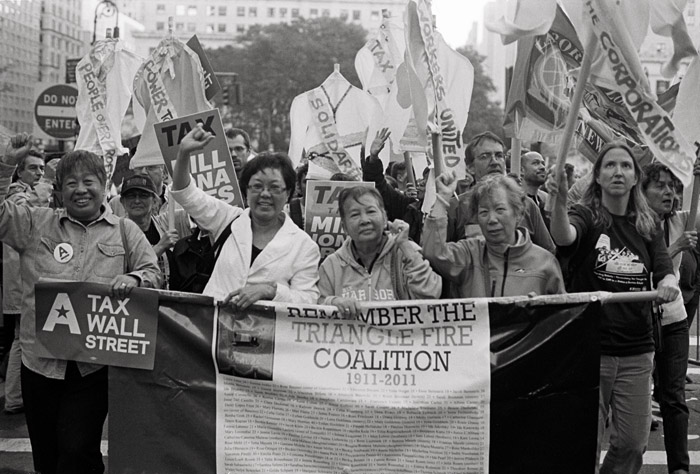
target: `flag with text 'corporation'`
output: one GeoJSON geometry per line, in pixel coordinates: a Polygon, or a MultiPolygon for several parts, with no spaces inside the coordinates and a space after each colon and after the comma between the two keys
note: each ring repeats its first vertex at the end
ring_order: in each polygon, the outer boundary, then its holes
{"type": "Polygon", "coordinates": [[[397,80],[397,102],[404,104],[410,99],[417,126],[417,130],[421,133],[428,131],[441,134],[443,160],[447,169],[455,170],[458,176],[463,176],[466,170],[464,159],[465,138],[462,134],[468,117],[474,78],[473,67],[467,58],[450,48],[434,27],[432,13],[426,0],[410,0],[404,16],[406,44],[405,62],[408,81],[397,80]]]}

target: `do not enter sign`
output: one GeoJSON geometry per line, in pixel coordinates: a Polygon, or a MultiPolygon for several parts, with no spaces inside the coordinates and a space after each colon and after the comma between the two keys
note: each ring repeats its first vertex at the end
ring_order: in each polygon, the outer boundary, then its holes
{"type": "Polygon", "coordinates": [[[50,86],[39,94],[36,101],[34,114],[37,124],[45,133],[54,138],[59,139],[66,139],[74,137],[76,133],[75,125],[76,113],[75,105],[78,97],[78,90],[72,85],[58,85],[50,86]]]}

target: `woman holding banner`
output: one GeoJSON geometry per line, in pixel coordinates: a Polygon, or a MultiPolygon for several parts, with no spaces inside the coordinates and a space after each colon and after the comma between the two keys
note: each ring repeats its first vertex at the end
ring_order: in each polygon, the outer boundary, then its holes
{"type": "Polygon", "coordinates": [[[190,153],[201,149],[214,138],[199,125],[182,138],[174,170],[172,196],[200,226],[217,239],[228,225],[231,229],[231,235],[225,242],[203,294],[232,305],[235,310],[242,310],[261,299],[289,303],[316,303],[318,299],[318,269],[320,254],[318,247],[309,236],[296,226],[283,210],[295,188],[295,171],[288,157],[278,153],[263,153],[244,165],[240,178],[240,187],[249,209],[232,206],[209,195],[197,188],[189,173],[190,153]]]}
{"type": "MultiPolygon", "coordinates": [[[[625,144],[611,143],[604,147],[594,165],[592,179],[581,201],[567,213],[567,194],[566,175],[562,172],[558,181],[549,181],[550,196],[555,196],[551,225],[552,237],[562,253],[571,257],[570,265],[577,270],[571,273],[570,291],[578,292],[595,291],[624,292],[650,290],[650,279],[658,288],[657,302],[666,303],[674,300],[679,292],[670,257],[656,223],[656,218],[642,193],[641,184],[643,174],[630,149],[625,144]]],[[[637,473],[641,467],[651,424],[651,403],[650,388],[655,346],[652,323],[652,305],[648,302],[627,302],[603,305],[600,323],[601,358],[598,433],[598,454],[600,449],[608,416],[611,410],[612,433],[609,450],[600,468],[601,473],[637,473]]]]}
{"type": "Polygon", "coordinates": [[[362,186],[343,189],[339,194],[338,203],[342,226],[349,237],[338,250],[324,261],[319,270],[320,275],[319,288],[321,295],[320,304],[329,304],[337,306],[341,314],[348,318],[355,318],[360,312],[361,301],[381,301],[440,298],[442,286],[441,277],[434,273],[421,254],[419,246],[408,239],[409,225],[399,219],[389,224],[381,194],[374,188],[362,186]]]}
{"type": "Polygon", "coordinates": [[[470,213],[475,216],[484,238],[474,237],[463,239],[457,242],[446,242],[449,201],[456,189],[458,181],[453,171],[439,175],[436,181],[437,199],[424,224],[423,251],[430,263],[445,279],[454,282],[458,297],[481,297],[556,294],[565,292],[561,271],[555,257],[548,251],[532,243],[528,230],[516,227],[523,215],[526,197],[522,189],[512,178],[502,175],[495,175],[484,178],[477,183],[470,196],[470,213]]]}

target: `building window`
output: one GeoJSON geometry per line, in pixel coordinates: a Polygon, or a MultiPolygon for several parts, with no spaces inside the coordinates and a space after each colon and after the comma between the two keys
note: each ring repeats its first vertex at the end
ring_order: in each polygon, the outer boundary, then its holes
{"type": "Polygon", "coordinates": [[[371,14],[371,20],[373,21],[377,21],[380,19],[380,15],[379,11],[372,11],[371,14]]]}
{"type": "Polygon", "coordinates": [[[251,7],[248,9],[248,13],[249,17],[257,17],[257,7],[251,7]]]}
{"type": "Polygon", "coordinates": [[[340,10],[340,19],[345,21],[346,20],[349,18],[349,11],[345,9],[341,9],[343,10],[340,10]]]}
{"type": "Polygon", "coordinates": [[[292,8],[291,11],[291,17],[294,18],[298,18],[300,13],[299,9],[297,8],[292,8]]]}
{"type": "Polygon", "coordinates": [[[318,9],[310,9],[310,15],[309,13],[310,18],[314,18],[318,17],[318,9]]]}
{"type": "Polygon", "coordinates": [[[190,32],[196,32],[196,23],[189,22],[188,24],[187,22],[187,31],[190,32]]]}
{"type": "Polygon", "coordinates": [[[215,25],[213,24],[207,24],[206,27],[206,33],[214,33],[215,31],[215,25]]]}
{"type": "Polygon", "coordinates": [[[175,30],[179,32],[183,32],[184,30],[184,23],[180,22],[177,22],[175,26],[175,30]]]}
{"type": "Polygon", "coordinates": [[[186,11],[184,5],[177,5],[175,10],[177,16],[184,16],[186,11]]]}
{"type": "Polygon", "coordinates": [[[322,16],[325,17],[330,17],[330,10],[328,9],[323,9],[322,12],[322,16]]]}
{"type": "Polygon", "coordinates": [[[197,7],[194,5],[190,5],[187,9],[187,15],[190,16],[197,16],[197,7]]]}
{"type": "Polygon", "coordinates": [[[267,11],[267,15],[270,19],[271,18],[275,17],[275,9],[273,8],[268,8],[267,11]]]}
{"type": "Polygon", "coordinates": [[[208,6],[207,9],[207,16],[215,16],[216,14],[216,6],[208,6]]]}
{"type": "Polygon", "coordinates": [[[245,26],[240,24],[239,24],[237,25],[236,26],[236,32],[240,34],[245,33],[245,26]]]}
{"type": "Polygon", "coordinates": [[[237,7],[237,16],[240,17],[244,17],[245,15],[245,7],[239,7],[241,6],[237,7]]]}
{"type": "Polygon", "coordinates": [[[361,18],[361,11],[359,10],[353,10],[353,21],[359,21],[361,18]]]}
{"type": "Polygon", "coordinates": [[[226,16],[227,14],[227,7],[225,6],[219,6],[218,8],[218,12],[219,16],[226,16]]]}
{"type": "Polygon", "coordinates": [[[156,30],[159,31],[164,31],[165,29],[165,23],[163,22],[156,22],[156,30]]]}
{"type": "Polygon", "coordinates": [[[287,17],[288,9],[286,8],[280,8],[279,10],[279,14],[280,18],[285,18],[287,17]]]}
{"type": "Polygon", "coordinates": [[[221,33],[225,33],[226,31],[226,24],[218,24],[218,32],[221,33]]]}

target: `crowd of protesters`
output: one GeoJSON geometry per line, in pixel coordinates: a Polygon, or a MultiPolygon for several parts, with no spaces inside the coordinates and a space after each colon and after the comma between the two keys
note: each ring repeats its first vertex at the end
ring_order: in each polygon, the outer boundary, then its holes
{"type": "Polygon", "coordinates": [[[203,239],[210,244],[221,242],[210,278],[201,282],[202,293],[240,311],[259,301],[334,305],[343,317],[356,318],[366,301],[543,295],[590,291],[628,292],[657,289],[657,303],[623,303],[603,305],[600,316],[601,347],[598,452],[607,425],[613,434],[599,472],[636,473],[640,469],[651,426],[652,374],[662,416],[669,474],[689,473],[688,412],[684,396],[688,350],[688,324],[697,309],[697,231],[685,231],[688,213],[680,210],[681,185],[665,166],[655,163],[642,170],[625,144],[610,144],[601,151],[591,173],[573,186],[572,168],[558,178],[549,172],[542,154],[527,150],[522,154],[522,181],[506,175],[507,157],[503,141],[490,131],[473,137],[466,147],[464,177],[451,171],[432,177],[427,169],[414,184],[403,162],[386,171],[379,155],[390,134],[381,129],[361,163],[363,179],[375,185],[350,187],[339,193],[338,208],[346,241],[321,263],[319,247],[303,230],[308,164],[296,169],[283,153],[265,152],[253,156],[247,132],[234,128],[226,132],[246,208],[229,205],[199,190],[189,173],[188,158],[214,137],[199,125],[182,139],[169,188],[164,166],[140,167],[122,183],[120,194],[107,201],[105,194],[107,178],[101,158],[87,151],[71,151],[49,166],[25,133],[13,137],[0,162],[0,240],[4,245],[3,314],[17,323],[7,371],[5,410],[9,413],[25,412],[36,471],[44,473],[104,472],[99,442],[107,412],[107,367],[41,357],[35,353],[34,285],[40,277],[106,283],[115,297],[125,297],[135,287],[168,288],[173,258],[182,239],[203,239]],[[424,209],[427,182],[435,188],[430,209],[424,209]],[[654,338],[655,311],[660,314],[660,337],[654,338]],[[70,250],[67,261],[56,256],[59,249],[70,250]]]}

